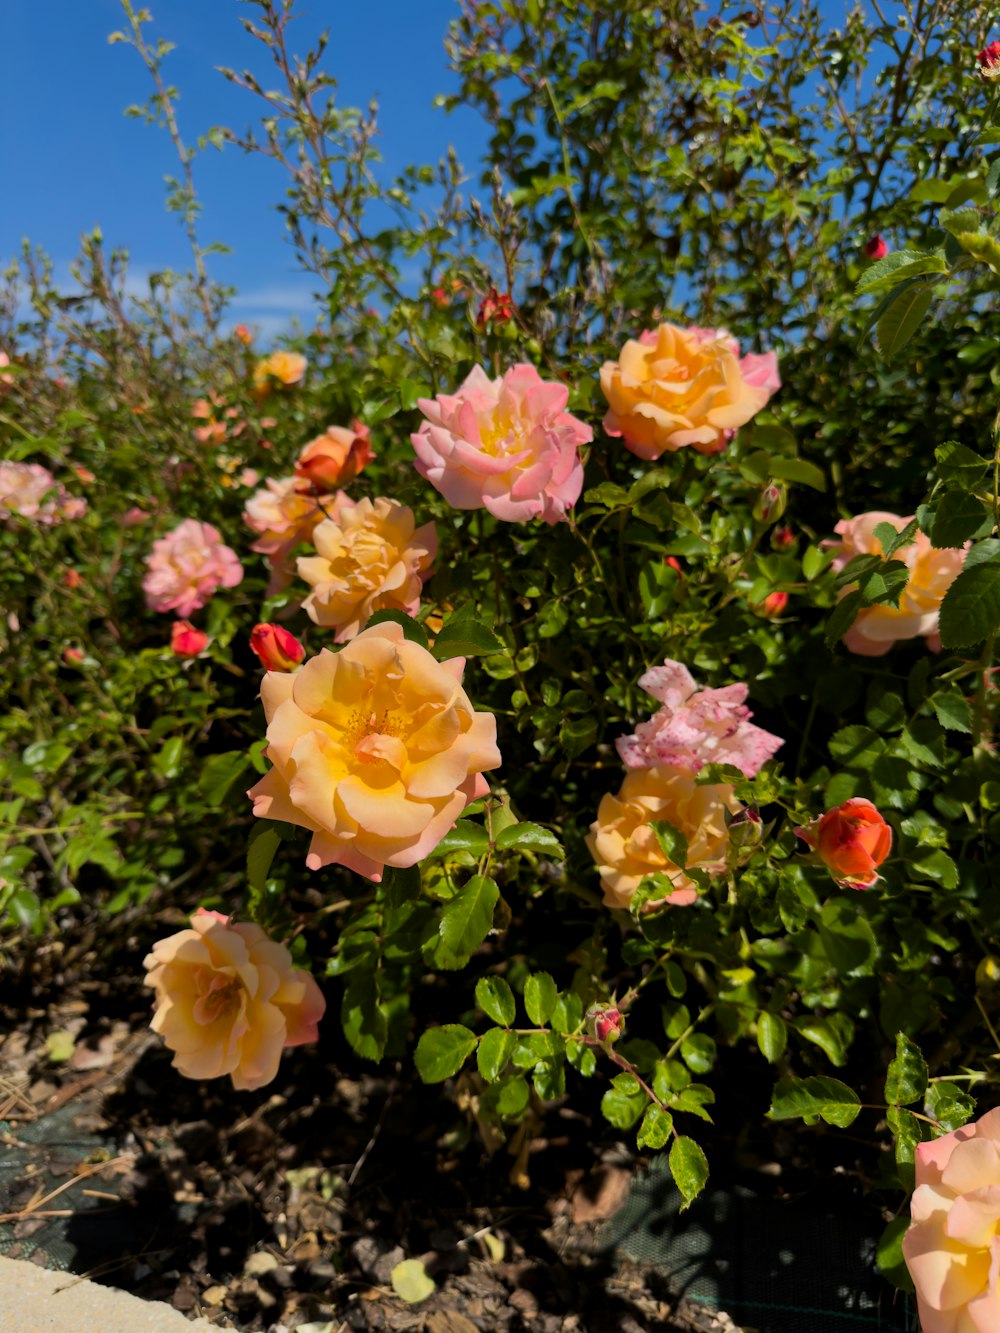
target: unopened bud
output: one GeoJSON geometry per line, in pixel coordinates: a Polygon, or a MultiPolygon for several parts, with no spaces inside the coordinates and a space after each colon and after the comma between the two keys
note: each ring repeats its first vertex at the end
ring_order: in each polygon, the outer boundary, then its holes
{"type": "Polygon", "coordinates": [[[784,613],[789,601],[789,593],[782,591],[773,591],[760,602],[753,606],[756,613],[767,618],[776,618],[784,613]]]}
{"type": "Polygon", "coordinates": [[[292,672],[304,661],[305,648],[291,633],[280,626],[267,623],[259,623],[252,631],[250,637],[250,647],[260,660],[266,670],[278,672],[292,672]]]}
{"type": "Polygon", "coordinates": [[[75,667],[82,666],[84,659],[84,654],[79,648],[73,647],[66,647],[63,651],[62,658],[65,665],[75,667]]]}
{"type": "Polygon", "coordinates": [[[783,482],[771,480],[765,485],[759,495],[753,510],[753,516],[759,523],[768,524],[776,522],[784,513],[787,502],[787,488],[783,482]]]}
{"type": "Polygon", "coordinates": [[[763,826],[759,812],[754,807],[746,806],[730,818],[728,831],[730,843],[734,850],[741,852],[755,848],[761,843],[763,836],[763,826]]]}
{"type": "Polygon", "coordinates": [[[625,1021],[624,1016],[617,1008],[594,1005],[588,1011],[586,1016],[589,1029],[594,1037],[599,1041],[605,1044],[610,1044],[618,1040],[624,1031],[625,1021]]]}
{"type": "Polygon", "coordinates": [[[889,252],[889,248],[882,235],[876,234],[869,239],[865,246],[865,252],[868,258],[874,261],[884,258],[889,252]]]}

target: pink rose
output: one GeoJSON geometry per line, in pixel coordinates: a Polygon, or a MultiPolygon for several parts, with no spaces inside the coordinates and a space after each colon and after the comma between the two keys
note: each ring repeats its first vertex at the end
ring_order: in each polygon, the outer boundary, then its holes
{"type": "Polygon", "coordinates": [[[155,542],[146,561],[148,571],[142,582],[148,609],[160,612],[176,611],[182,619],[203,607],[218,588],[236,586],[243,578],[243,569],[234,551],[223,543],[219,532],[212,525],[187,518],[170,533],[155,542]]]}
{"type": "Polygon", "coordinates": [[[911,1200],[911,1225],[903,1240],[903,1256],[915,1286],[922,1333],[996,1333],[1000,1328],[1000,1107],[973,1123],[931,1141],[918,1144],[915,1151],[916,1187],[911,1200]]]}
{"type": "Polygon", "coordinates": [[[311,492],[309,484],[295,475],[279,479],[268,479],[263,487],[248,498],[243,515],[245,523],[260,536],[250,549],[264,555],[271,569],[271,577],[268,589],[269,596],[287,586],[295,572],[289,556],[296,546],[304,542],[311,542],[316,525],[328,518],[335,518],[354,503],[342,492],[317,495],[311,492]]]}
{"type": "Polygon", "coordinates": [[[667,658],[663,666],[650,669],[639,680],[640,687],[664,705],[648,721],[639,725],[633,734],[617,738],[616,747],[627,768],[637,769],[666,764],[696,773],[708,763],[729,764],[738,768],[748,777],[753,777],[781,746],[784,740],[750,723],[751,711],[744,705],[749,689],[743,682],[716,689],[699,689],[685,665],[667,658]]]}
{"type": "Polygon", "coordinates": [[[591,428],[565,411],[569,392],[563,384],[543,381],[532,365],[519,364],[494,381],[476,365],[455,394],[417,401],[427,420],[411,438],[417,456],[415,467],[456,509],[485,508],[501,521],[522,522],[538,517],[550,524],[563,520],[580,495],[584,477],[578,449],[593,439],[591,428]]]}
{"type": "MultiPolygon", "coordinates": [[[[918,531],[911,542],[894,553],[892,559],[904,562],[910,572],[897,607],[878,605],[862,609],[842,641],[848,650],[859,655],[882,656],[889,652],[896,642],[923,636],[932,648],[937,638],[940,605],[948,589],[961,571],[965,551],[953,548],[935,549],[926,535],[918,531]]],[[[856,555],[882,555],[882,548],[873,531],[881,523],[888,523],[899,533],[913,520],[885,511],[871,511],[837,523],[835,530],[840,538],[840,543],[826,542],[836,550],[832,568],[838,572],[856,555]]]]}
{"type": "Polygon", "coordinates": [[[609,435],[623,438],[626,447],[642,459],[653,461],[668,453],[689,446],[706,455],[721,452],[738,429],[758,413],[780,386],[776,353],[739,355],[739,342],[725,329],[683,328],[666,323],[625,343],[618,360],[605,362],[600,371],[601,387],[609,406],[603,425],[609,435]]]}
{"type": "Polygon", "coordinates": [[[87,512],[87,501],[71,496],[43,465],[0,461],[0,520],[11,518],[15,514],[45,526],[57,525],[65,519],[75,520],[87,512]]]}
{"type": "Polygon", "coordinates": [[[156,943],[145,961],[147,984],[156,990],[152,1027],[175,1053],[173,1064],[183,1076],[199,1080],[229,1075],[236,1089],[254,1090],[274,1080],[283,1049],[317,1040],[319,1022],[325,1010],[325,1000],[312,975],[294,966],[286,947],[270,939],[258,925],[232,922],[229,917],[199,909],[191,919],[191,927],[156,943]]]}

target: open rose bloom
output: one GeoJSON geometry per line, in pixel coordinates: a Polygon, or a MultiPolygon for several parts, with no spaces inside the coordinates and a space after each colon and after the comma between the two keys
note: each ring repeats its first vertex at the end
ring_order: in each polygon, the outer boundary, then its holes
{"type": "Polygon", "coordinates": [[[795,832],[816,852],[840,887],[862,890],[873,887],[879,880],[878,868],[891,852],[893,837],[892,830],[873,803],[863,798],[852,798],[795,832]]]}
{"type": "Polygon", "coordinates": [[[370,444],[370,431],[363,423],[354,419],[350,429],[332,426],[304,446],[295,465],[295,475],[317,492],[330,491],[353,480],[374,457],[370,444]]]}
{"type": "Polygon", "coordinates": [[[156,991],[152,1027],[175,1054],[173,1064],[184,1076],[198,1080],[229,1075],[236,1089],[256,1089],[274,1080],[283,1049],[317,1040],[317,1025],[325,1010],[325,1000],[312,975],[294,966],[287,948],[269,938],[261,928],[251,923],[234,923],[221,914],[200,909],[191,918],[191,927],[156,943],[145,961],[146,983],[156,991]]]}
{"type": "Polygon", "coordinates": [[[217,529],[209,524],[187,518],[170,533],[155,542],[146,562],[148,571],[142,582],[148,608],[158,612],[175,611],[182,619],[205,606],[217,588],[238,586],[243,576],[242,566],[234,551],[223,543],[217,529]]]}
{"type": "Polygon", "coordinates": [[[635,733],[616,739],[617,751],[627,768],[636,769],[661,764],[690,769],[695,774],[708,763],[730,764],[738,768],[748,777],[753,777],[783,744],[782,739],[750,723],[751,711],[744,705],[749,688],[743,682],[716,689],[699,689],[685,665],[668,658],[661,667],[653,667],[639,679],[639,685],[663,706],[648,721],[637,726],[635,733]]]}
{"type": "Polygon", "coordinates": [[[919,1143],[915,1151],[916,1187],[911,1200],[911,1225],[903,1240],[903,1256],[915,1286],[922,1333],[996,1333],[1000,1328],[1000,1107],[971,1124],[929,1142],[919,1143]]]}
{"type": "Polygon", "coordinates": [[[521,363],[492,381],[479,365],[474,368],[455,394],[417,401],[427,420],[411,438],[416,454],[416,470],[457,509],[486,508],[495,518],[518,523],[538,518],[550,524],[563,520],[580,495],[584,477],[578,449],[593,439],[591,428],[565,411],[569,390],[562,384],[543,381],[534,367],[521,363]]]}
{"type": "Polygon", "coordinates": [[[308,483],[295,476],[278,479],[268,479],[263,487],[248,498],[244,508],[244,522],[259,536],[250,549],[265,556],[271,569],[268,596],[287,587],[295,572],[289,556],[296,546],[304,542],[310,542],[316,526],[328,518],[336,517],[344,507],[350,507],[353,503],[342,491],[335,494],[314,494],[308,483]]]}
{"type": "Polygon", "coordinates": [[[253,385],[258,397],[265,396],[273,387],[291,387],[303,381],[307,367],[307,360],[302,354],[286,351],[276,351],[257,363],[253,372],[253,385]]]}
{"type": "Polygon", "coordinates": [[[416,529],[412,509],[381,496],[373,502],[366,498],[351,507],[342,507],[337,519],[325,520],[315,528],[312,539],[318,554],[297,559],[298,575],[313,587],[302,606],[315,623],[337,629],[336,642],[349,640],[378,609],[397,609],[413,616],[419,608],[421,590],[438,546],[433,522],[416,529]]]}
{"type": "MultiPolygon", "coordinates": [[[[910,574],[897,606],[879,605],[862,609],[842,641],[849,651],[866,656],[884,656],[898,640],[926,637],[931,647],[938,648],[938,622],[941,603],[950,586],[961,571],[965,554],[960,548],[935,549],[926,535],[918,531],[913,541],[895,552],[892,558],[906,564],[910,574]]],[[[839,571],[855,555],[882,555],[881,544],[873,533],[879,523],[888,523],[899,533],[912,521],[912,517],[902,517],[886,511],[872,511],[838,522],[834,529],[841,541],[827,544],[835,547],[834,569],[839,571]]]]}
{"type": "Polygon", "coordinates": [[[46,467],[39,464],[2,461],[0,465],[0,521],[17,515],[44,526],[56,525],[63,521],[80,518],[87,510],[87,501],[71,496],[46,467]]]}
{"type": "Polygon", "coordinates": [[[604,795],[586,841],[601,876],[605,905],[616,908],[627,907],[642,878],[653,873],[669,874],[674,887],[666,902],[673,906],[689,906],[699,896],[693,880],[666,858],[651,824],[663,820],[678,829],[688,840],[687,866],[713,872],[726,868],[729,844],[725,810],[736,815],[742,808],[729,785],[719,784],[698,786],[690,769],[660,765],[628,772],[617,795],[604,795]]]}
{"type": "Polygon", "coordinates": [[[274,767],[250,792],[255,815],[303,826],[313,832],[307,863],[311,870],[337,862],[378,882],[384,866],[410,867],[433,850],[467,805],[489,791],[483,773],[500,765],[494,716],[475,712],[461,684],[465,659],[438,662],[423,647],[404,638],[402,627],[387,621],[361,633],[337,653],[325,649],[292,674],[268,673],[262,680],[261,695],[268,724],[266,755],[274,767]]]}
{"type": "Polygon", "coordinates": [[[617,362],[605,362],[600,371],[600,383],[609,407],[603,426],[608,435],[623,438],[626,447],[641,458],[652,461],[667,453],[689,446],[706,455],[721,452],[738,429],[761,410],[780,386],[776,353],[740,355],[739,344],[726,330],[683,328],[666,323],[625,344],[617,362]]]}

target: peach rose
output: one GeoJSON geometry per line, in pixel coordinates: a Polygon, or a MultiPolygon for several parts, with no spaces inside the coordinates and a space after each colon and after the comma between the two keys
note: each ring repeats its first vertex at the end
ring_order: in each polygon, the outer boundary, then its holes
{"type": "Polygon", "coordinates": [[[311,870],[336,862],[379,882],[383,866],[410,867],[434,848],[468,804],[488,791],[483,773],[500,765],[494,716],[475,712],[461,685],[464,662],[460,657],[439,664],[424,648],[404,638],[401,626],[387,621],[363,632],[338,652],[323,650],[293,674],[269,673],[262,680],[261,695],[268,724],[266,753],[273,767],[250,792],[256,815],[303,826],[314,833],[306,863],[311,870]]]}
{"type": "Polygon", "coordinates": [[[852,798],[794,832],[818,854],[839,886],[859,890],[873,887],[880,877],[876,871],[892,849],[892,830],[873,803],[863,798],[852,798]]]}
{"type": "Polygon", "coordinates": [[[697,785],[693,771],[664,764],[628,772],[617,795],[604,794],[586,842],[600,873],[606,906],[626,909],[642,878],[653,873],[668,874],[675,888],[666,901],[677,906],[693,904],[699,893],[690,877],[667,859],[651,826],[656,820],[670,823],[688,839],[687,866],[711,872],[726,868],[729,842],[724,810],[736,814],[742,809],[728,784],[697,785]]]}
{"type": "MultiPolygon", "coordinates": [[[[935,549],[926,535],[918,531],[913,541],[895,552],[892,558],[906,563],[910,573],[897,607],[878,605],[862,609],[851,627],[841,640],[849,651],[866,656],[884,656],[896,642],[921,636],[930,639],[930,646],[936,649],[940,605],[949,587],[961,571],[965,551],[953,548],[935,549]]],[[[834,528],[841,542],[826,544],[836,547],[832,568],[838,572],[856,555],[882,555],[882,546],[873,534],[878,523],[888,523],[900,533],[913,519],[884,511],[871,511],[840,522],[834,528]]]]}
{"type": "Polygon", "coordinates": [[[11,518],[15,514],[45,526],[57,525],[65,519],[75,520],[87,512],[87,501],[71,496],[47,468],[39,464],[2,461],[0,465],[0,520],[11,518]]]}
{"type": "Polygon", "coordinates": [[[918,1144],[915,1151],[916,1187],[911,1199],[911,1225],[903,1239],[903,1256],[915,1286],[922,1333],[996,1333],[1000,1328],[1000,1107],[973,1123],[931,1141],[918,1144]]]}
{"type": "Polygon", "coordinates": [[[656,331],[647,331],[624,345],[618,360],[605,362],[600,371],[601,386],[610,408],[603,421],[607,434],[624,439],[626,447],[642,459],[657,460],[661,455],[690,445],[703,455],[722,452],[737,429],[759,412],[780,386],[776,353],[739,355],[739,343],[726,331],[661,324],[656,331]]]}
{"type": "Polygon", "coordinates": [[[584,477],[578,449],[593,439],[592,428],[565,411],[569,393],[565,385],[543,381],[534,367],[521,363],[493,381],[476,365],[455,394],[417,401],[427,420],[411,438],[416,454],[415,469],[457,509],[485,508],[498,519],[520,523],[537,517],[550,524],[563,520],[580,495],[584,477]]]}
{"type": "Polygon", "coordinates": [[[307,360],[302,354],[286,351],[276,351],[257,363],[253,372],[253,385],[256,394],[261,398],[277,386],[290,387],[300,383],[304,377],[307,367],[307,360]]]}
{"type": "Polygon", "coordinates": [[[271,569],[268,596],[281,590],[291,581],[294,571],[290,559],[292,550],[301,543],[311,541],[316,526],[325,519],[336,517],[344,507],[349,507],[354,503],[343,493],[317,495],[310,493],[299,478],[292,476],[281,479],[268,479],[263,487],[247,499],[243,514],[245,524],[260,536],[250,549],[264,555],[271,569]]]}
{"type": "Polygon", "coordinates": [[[315,491],[328,491],[340,485],[346,485],[358,475],[374,456],[370,446],[370,431],[363,423],[354,419],[350,429],[333,426],[304,446],[295,465],[295,474],[315,491]]]}
{"type": "Polygon", "coordinates": [[[433,522],[416,529],[412,510],[388,498],[379,497],[373,502],[366,498],[349,508],[341,508],[337,518],[324,521],[315,528],[312,539],[318,554],[296,560],[298,573],[313,589],[302,605],[315,624],[337,628],[336,642],[342,642],[354,636],[376,610],[392,608],[414,615],[419,608],[421,589],[438,546],[433,522]]]}
{"type": "Polygon", "coordinates": [[[146,983],[156,991],[152,1027],[174,1053],[173,1065],[185,1078],[204,1079],[230,1075],[236,1090],[251,1090],[264,1086],[276,1077],[282,1049],[317,1040],[317,1026],[327,1006],[318,985],[309,973],[294,966],[289,951],[253,923],[233,923],[225,915],[198,909],[191,919],[191,927],[156,943],[144,962],[147,972],[146,983]]]}
{"type": "Polygon", "coordinates": [[[150,610],[161,612],[176,611],[182,619],[204,606],[219,587],[234,587],[243,579],[243,569],[234,551],[222,542],[220,534],[214,526],[187,518],[167,535],[153,543],[152,550],[146,561],[148,571],[143,580],[146,603],[150,610]]]}

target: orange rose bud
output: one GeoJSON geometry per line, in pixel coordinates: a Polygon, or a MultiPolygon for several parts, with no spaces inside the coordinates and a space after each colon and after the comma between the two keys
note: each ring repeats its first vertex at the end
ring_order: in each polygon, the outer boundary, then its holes
{"type": "Polygon", "coordinates": [[[211,639],[205,632],[196,628],[187,620],[179,620],[174,622],[171,628],[171,649],[176,656],[183,658],[192,658],[197,656],[206,649],[211,639]]]}
{"type": "Polygon", "coordinates": [[[72,567],[67,567],[64,572],[62,579],[63,586],[71,590],[79,588],[83,583],[83,577],[78,570],[72,567]]]}
{"type": "Polygon", "coordinates": [[[280,626],[268,623],[260,623],[252,630],[249,645],[267,671],[292,672],[304,661],[305,648],[293,635],[280,626]]]}
{"type": "Polygon", "coordinates": [[[233,336],[245,346],[249,346],[252,341],[253,336],[250,330],[246,325],[241,323],[236,325],[233,330],[233,336]]]}
{"type": "Polygon", "coordinates": [[[754,607],[757,613],[768,618],[775,618],[783,614],[787,607],[789,599],[789,593],[781,591],[773,591],[754,607]]]}
{"type": "Polygon", "coordinates": [[[840,887],[859,890],[873,887],[880,878],[876,870],[885,860],[892,848],[892,830],[873,803],[863,798],[852,798],[794,832],[816,852],[840,887]]]}
{"type": "Polygon", "coordinates": [[[308,482],[314,492],[329,491],[347,484],[359,474],[374,456],[370,446],[370,431],[364,424],[355,419],[349,429],[333,426],[304,446],[295,467],[296,476],[308,482]]]}

